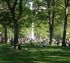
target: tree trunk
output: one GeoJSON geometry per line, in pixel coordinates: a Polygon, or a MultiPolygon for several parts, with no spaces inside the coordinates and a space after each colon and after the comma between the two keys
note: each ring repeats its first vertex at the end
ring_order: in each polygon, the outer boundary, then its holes
{"type": "Polygon", "coordinates": [[[18,34],[19,30],[18,21],[14,21],[14,48],[15,50],[18,43],[18,34]]]}
{"type": "Polygon", "coordinates": [[[19,11],[17,17],[16,14],[16,10],[15,10],[17,6],[16,6],[18,2],[18,0],[15,0],[13,4],[13,6],[11,6],[10,0],[6,1],[8,0],[4,1],[7,3],[9,9],[12,16],[14,27],[14,48],[15,50],[18,42],[18,37],[19,27],[18,22],[22,14],[22,0],[19,0],[19,6],[18,7],[19,11]]]}
{"type": "Polygon", "coordinates": [[[13,25],[14,29],[14,48],[15,50],[18,43],[18,31],[19,33],[18,29],[19,31],[18,19],[15,19],[15,12],[16,11],[12,10],[11,11],[13,22],[14,27],[13,25]]]}
{"type": "Polygon", "coordinates": [[[68,0],[66,0],[64,1],[65,5],[64,16],[64,24],[63,37],[62,42],[62,46],[66,46],[66,35],[67,27],[67,23],[68,11],[67,12],[68,8],[68,0]]]}
{"type": "Polygon", "coordinates": [[[54,9],[54,4],[55,0],[50,1],[46,2],[48,3],[48,7],[49,11],[48,9],[49,21],[49,27],[50,37],[50,41],[49,43],[51,46],[53,37],[54,33],[54,29],[53,31],[54,27],[54,10],[52,8],[52,10],[49,8],[53,7],[54,9]]]}
{"type": "Polygon", "coordinates": [[[5,24],[4,29],[4,36],[5,38],[4,39],[6,44],[7,42],[7,26],[5,24]]]}
{"type": "Polygon", "coordinates": [[[52,45],[52,41],[54,33],[54,29],[53,31],[54,27],[54,14],[51,13],[50,15],[51,15],[49,19],[50,19],[49,22],[49,26],[50,36],[50,40],[49,44],[52,45]]]}

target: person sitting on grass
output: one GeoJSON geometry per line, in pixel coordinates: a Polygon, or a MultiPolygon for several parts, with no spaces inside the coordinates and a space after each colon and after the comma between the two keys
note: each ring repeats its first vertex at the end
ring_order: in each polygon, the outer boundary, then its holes
{"type": "Polygon", "coordinates": [[[22,50],[21,43],[17,43],[17,45],[16,49],[21,50],[22,50]]]}
{"type": "Polygon", "coordinates": [[[40,39],[40,47],[45,47],[46,44],[45,43],[46,41],[44,37],[40,39]]]}

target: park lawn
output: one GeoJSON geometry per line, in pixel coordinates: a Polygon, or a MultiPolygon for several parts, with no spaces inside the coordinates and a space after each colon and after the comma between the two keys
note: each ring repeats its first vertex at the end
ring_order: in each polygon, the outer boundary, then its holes
{"type": "Polygon", "coordinates": [[[15,50],[11,48],[10,47],[9,45],[5,44],[0,44],[0,63],[70,63],[70,47],[66,47],[56,46],[49,46],[41,48],[39,47],[26,47],[28,48],[24,47],[23,46],[23,50],[15,50]]]}

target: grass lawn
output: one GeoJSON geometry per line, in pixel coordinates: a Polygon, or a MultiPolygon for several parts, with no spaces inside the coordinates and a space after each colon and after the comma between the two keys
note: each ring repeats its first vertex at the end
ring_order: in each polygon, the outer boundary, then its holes
{"type": "Polygon", "coordinates": [[[23,50],[15,50],[11,48],[7,45],[5,44],[1,44],[0,47],[0,63],[70,63],[70,47],[66,47],[56,46],[49,46],[42,48],[36,47],[32,48],[28,47],[27,48],[23,48],[23,50]]]}

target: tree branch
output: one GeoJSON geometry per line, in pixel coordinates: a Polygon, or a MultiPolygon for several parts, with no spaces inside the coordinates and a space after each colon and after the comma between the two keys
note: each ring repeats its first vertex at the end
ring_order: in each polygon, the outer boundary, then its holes
{"type": "Polygon", "coordinates": [[[15,10],[15,6],[17,5],[18,0],[15,0],[14,5],[13,3],[12,9],[15,10]]]}
{"type": "Polygon", "coordinates": [[[19,13],[16,19],[20,19],[22,12],[22,0],[20,0],[19,3],[19,13]]]}

